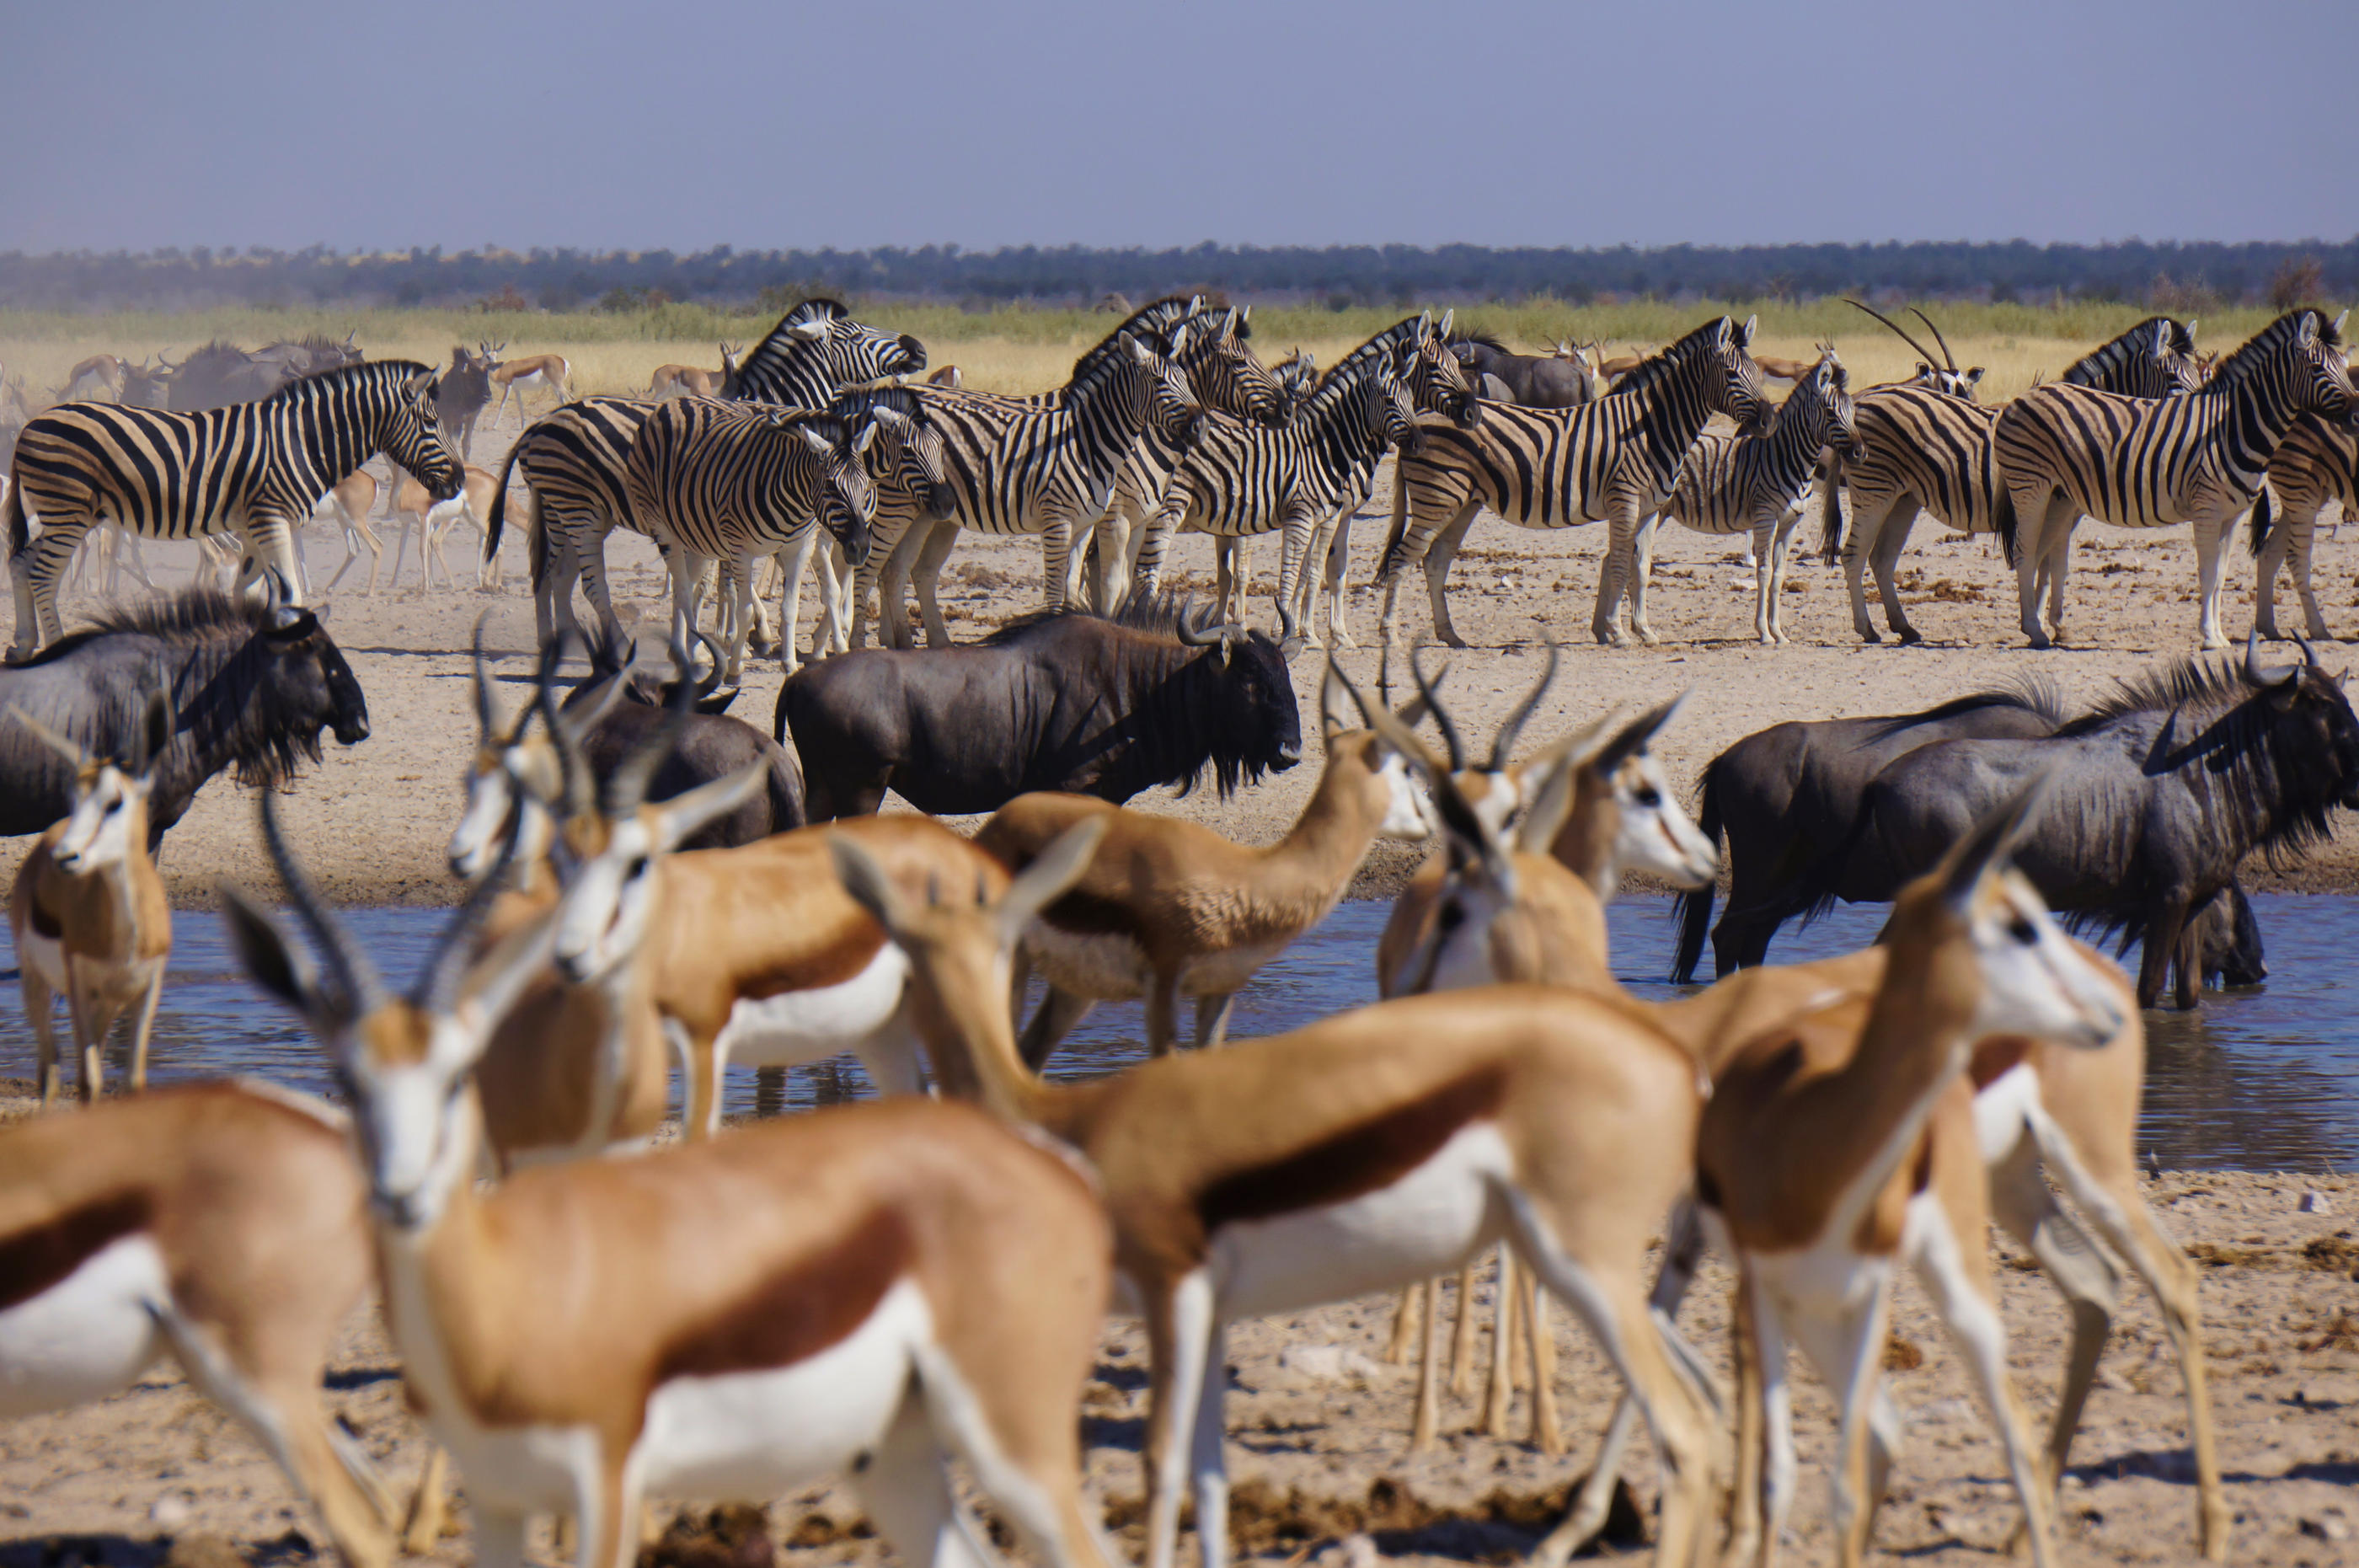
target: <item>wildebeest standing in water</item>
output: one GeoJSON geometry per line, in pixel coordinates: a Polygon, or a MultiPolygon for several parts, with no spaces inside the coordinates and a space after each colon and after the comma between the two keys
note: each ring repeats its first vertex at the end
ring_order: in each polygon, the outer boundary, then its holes
{"type": "Polygon", "coordinates": [[[2230,887],[2242,859],[2255,849],[2275,857],[2325,839],[2332,808],[2359,806],[2359,726],[2338,677],[2329,675],[2304,644],[2305,663],[2265,670],[2253,639],[2242,665],[2190,659],[2123,682],[2118,694],[2045,739],[1945,741],[1916,750],[1886,768],[1868,787],[1854,838],[1806,876],[1815,900],[1882,901],[1926,868],[1982,814],[2043,772],[2055,779],[2049,805],[2015,859],[2059,914],[2074,915],[2144,944],[2137,985],[2140,1006],[2154,1006],[2174,964],[2179,1005],[2193,1007],[2202,964],[2191,915],[2230,887]]]}
{"type": "MultiPolygon", "coordinates": [[[[233,768],[242,782],[272,787],[292,777],[299,759],[319,760],[321,731],[331,729],[341,745],[356,745],[370,734],[365,701],[351,669],[313,610],[286,604],[273,578],[267,600],[249,603],[201,587],[105,614],[92,627],[67,635],[24,665],[0,668],[0,715],[16,706],[93,753],[120,753],[156,689],[167,691],[176,720],[172,740],[155,764],[148,838],[151,853],[210,778],[233,768]]],[[[0,836],[41,833],[71,810],[74,770],[18,724],[0,723],[0,836]]]]}
{"type": "Polygon", "coordinates": [[[1208,768],[1223,795],[1266,772],[1291,768],[1300,757],[1299,713],[1291,679],[1275,643],[1260,631],[1198,625],[1185,598],[1141,596],[1111,618],[1067,609],[1018,618],[979,645],[928,649],[860,649],[809,666],[786,681],[777,706],[775,734],[792,736],[805,770],[810,821],[875,812],[887,789],[934,814],[990,811],[1029,790],[1083,792],[1117,803],[1159,783],[1190,788],[1208,768]]]}

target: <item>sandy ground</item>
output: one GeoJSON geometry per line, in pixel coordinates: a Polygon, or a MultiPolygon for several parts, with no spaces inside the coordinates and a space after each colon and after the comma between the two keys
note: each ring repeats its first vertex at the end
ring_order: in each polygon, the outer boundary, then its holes
{"type": "MultiPolygon", "coordinates": [[[[1682,789],[1711,757],[1739,735],[1784,718],[1897,712],[2037,671],[2083,701],[2147,660],[2183,656],[2193,646],[2192,561],[2185,539],[2097,531],[2082,545],[2069,648],[2033,654],[2017,646],[2011,578],[1984,544],[1920,533],[1906,565],[1926,647],[1857,647],[1836,572],[1798,567],[1787,614],[1794,645],[1767,649],[1750,641],[1751,597],[1731,542],[1670,529],[1658,556],[1652,611],[1661,647],[1602,649],[1588,636],[1602,529],[1534,535],[1485,519],[1462,554],[1453,606],[1473,650],[1453,656],[1451,704],[1478,743],[1538,674],[1540,639],[1567,642],[1566,670],[1527,734],[1537,741],[1610,707],[1690,695],[1659,747],[1682,789]]],[[[1597,1356],[1567,1323],[1562,1388],[1576,1458],[1547,1462],[1525,1445],[1457,1434],[1432,1456],[1407,1460],[1408,1374],[1379,1366],[1389,1305],[1364,1301],[1236,1331],[1229,1425],[1245,1547],[1266,1561],[1364,1560],[1334,1541],[1366,1529],[1384,1556],[1505,1562],[1528,1549],[1542,1498],[1576,1473],[1611,1396],[1597,1356]],[[1301,1367],[1301,1347],[1341,1346],[1343,1376],[1301,1367]]],[[[2162,1175],[2151,1199],[2183,1240],[2210,1249],[2206,1302],[2240,1562],[2359,1563],[2359,1291],[2352,1282],[2357,1189],[2332,1178],[2162,1175]],[[2325,1193],[2325,1213],[2298,1212],[2310,1187],[2325,1193]]],[[[474,735],[464,646],[483,614],[509,702],[524,700],[533,618],[512,543],[506,591],[399,586],[369,597],[345,580],[330,620],[368,696],[374,735],[299,779],[286,800],[296,841],[336,899],[369,903],[450,902],[441,853],[474,735]]],[[[184,1565],[217,1536],[256,1563],[298,1560],[313,1551],[314,1527],[249,1441],[165,1370],[130,1393],[95,1407],[0,1426],[0,1567],[153,1561],[176,1534],[184,1565]]],[[[2065,1488],[2066,1561],[2143,1563],[2191,1559],[2193,1508],[2176,1379],[2155,1314],[2142,1296],[2126,1312],[2065,1488]]],[[[1922,1363],[1897,1375],[1911,1435],[1878,1546],[1930,1563],[1991,1562],[2015,1519],[1998,1455],[1921,1298],[1909,1290],[1897,1328],[1922,1363]]],[[[1135,1495],[1145,1371],[1138,1334],[1112,1331],[1085,1406],[1093,1487],[1121,1519],[1135,1495]]],[[[205,904],[223,874],[266,883],[247,792],[217,781],[168,842],[165,868],[179,903],[205,904]]],[[[423,1453],[374,1317],[350,1332],[332,1373],[332,1402],[393,1474],[414,1474],[423,1453]]],[[[955,629],[969,637],[1038,602],[1038,547],[966,540],[952,561],[946,590],[955,629]]],[[[876,1561],[847,1493],[830,1487],[776,1506],[767,1530],[798,1563],[876,1561]]],[[[2035,1402],[2051,1398],[2066,1320],[2047,1285],[2014,1269],[2002,1271],[2018,1377],[2035,1402]]],[[[1314,784],[1315,761],[1229,800],[1142,798],[1256,842],[1280,836],[1314,784]]],[[[1823,1474],[1831,1409],[1808,1378],[1799,1399],[1806,1482],[1795,1521],[1803,1561],[1826,1555],[1823,1474]]],[[[2289,873],[2256,875],[2254,887],[2347,892],[2359,886],[2359,852],[2348,832],[2289,873]]],[[[620,601],[658,618],[662,582],[645,541],[619,536],[613,555],[620,601]]],[[[2340,544],[2324,542],[2320,574],[2332,615],[2359,632],[2359,596],[2340,544]]],[[[754,670],[737,711],[766,729],[779,676],[775,664],[754,670]]],[[[1690,1321],[1718,1356],[1726,1279],[1713,1275],[1690,1321]]],[[[1383,891],[1416,857],[1374,856],[1357,891],[1383,891]]],[[[1379,519],[1360,526],[1352,580],[1364,583],[1384,529],[1379,519]]],[[[1295,664],[1307,732],[1315,726],[1319,662],[1295,664]]],[[[311,530],[310,557],[323,579],[342,552],[324,525],[311,530]]],[[[1210,580],[1207,546],[1184,541],[1177,562],[1200,586],[1210,580]]],[[[1373,644],[1376,603],[1357,590],[1353,622],[1373,644]]],[[[1373,681],[1376,656],[1366,648],[1343,656],[1355,677],[1373,681]]],[[[1426,635],[1422,593],[1404,608],[1404,630],[1426,635]]],[[[2248,625],[2247,587],[2230,593],[2229,625],[2248,625]]],[[[474,459],[490,462],[514,432],[505,428],[474,459]]],[[[171,582],[188,567],[151,549],[171,582]]]]}
{"type": "MultiPolygon", "coordinates": [[[[1685,690],[1689,702],[1658,746],[1681,789],[1731,741],[1779,720],[1901,712],[2038,672],[2078,702],[2105,692],[2118,675],[2194,649],[2193,559],[2184,530],[2133,531],[2085,526],[2074,565],[2068,647],[2037,653],[2021,647],[2012,576],[1989,541],[1952,536],[1920,519],[1902,575],[1924,646],[1861,646],[1853,635],[1840,571],[1796,564],[1788,577],[1786,647],[1758,646],[1741,541],[1665,528],[1649,605],[1658,647],[1602,648],[1589,634],[1603,528],[1523,531],[1487,517],[1477,522],[1453,572],[1452,613],[1473,648],[1451,655],[1450,705],[1479,745],[1539,672],[1535,650],[1545,637],[1568,645],[1563,673],[1526,735],[1533,743],[1616,705],[1634,710],[1685,690]]],[[[397,586],[363,593],[365,557],[329,598],[331,626],[367,694],[374,734],[357,748],[335,748],[284,800],[298,842],[337,898],[369,903],[443,903],[456,896],[441,860],[475,733],[464,650],[474,618],[483,615],[509,700],[527,701],[534,623],[518,539],[510,536],[504,591],[419,587],[414,555],[397,586]]],[[[168,841],[164,866],[177,901],[203,904],[224,870],[255,876],[254,803],[229,781],[212,784],[168,841]]],[[[955,636],[976,637],[1040,601],[1038,544],[968,537],[946,570],[943,600],[955,636]]],[[[1315,784],[1315,760],[1223,801],[1206,790],[1180,802],[1159,790],[1134,803],[1190,815],[1248,842],[1282,836],[1315,784]]],[[[1353,539],[1352,626],[1366,647],[1342,654],[1344,668],[1373,691],[1378,595],[1367,588],[1390,512],[1389,468],[1353,539]]],[[[2299,864],[2277,871],[2255,864],[2246,882],[2254,890],[2359,890],[2359,837],[2346,829],[2299,864]]],[[[619,608],[660,628],[669,616],[658,557],[644,539],[618,531],[609,550],[619,608]]],[[[2322,532],[2317,577],[2332,624],[2359,637],[2359,561],[2322,532]]],[[[775,661],[757,662],[734,711],[767,731],[781,675],[775,661]]],[[[2232,552],[2223,622],[2235,633],[2250,626],[2250,560],[2232,552]]],[[[1354,891],[1373,897],[1397,884],[1417,856],[1380,849],[1354,891]]],[[[1177,582],[1210,591],[1210,543],[1187,538],[1173,549],[1177,582]]],[[[1274,625],[1275,540],[1256,545],[1255,624],[1274,625]]],[[[1308,653],[1293,662],[1307,739],[1315,730],[1321,661],[1308,653]]],[[[332,574],[343,553],[332,525],[313,524],[308,541],[316,581],[332,574]]],[[[1430,640],[1421,579],[1404,587],[1403,637],[1430,640]]],[[[185,582],[192,556],[150,547],[160,582],[185,582]]],[[[514,412],[473,454],[491,466],[516,435],[514,412]]],[[[22,844],[0,846],[0,870],[12,870],[22,844]]],[[[817,616],[816,591],[806,592],[805,637],[817,616]]],[[[2281,589],[2283,624],[2299,624],[2299,611],[2281,589]]],[[[454,561],[477,546],[471,532],[452,543],[454,561]]],[[[2330,666],[2355,662],[2327,648],[2330,666]]]]}

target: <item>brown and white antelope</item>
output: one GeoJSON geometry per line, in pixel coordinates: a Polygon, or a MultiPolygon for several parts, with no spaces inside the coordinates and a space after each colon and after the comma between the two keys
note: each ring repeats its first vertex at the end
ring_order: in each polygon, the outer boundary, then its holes
{"type": "Polygon", "coordinates": [[[74,365],[57,396],[59,401],[82,400],[104,395],[119,397],[124,382],[125,362],[114,354],[101,354],[86,357],[74,365]]]}
{"type": "Polygon", "coordinates": [[[656,367],[647,396],[651,400],[679,395],[711,398],[722,397],[729,381],[735,374],[737,355],[743,352],[743,344],[719,343],[722,364],[718,372],[683,364],[668,364],[656,367]]]}
{"type": "Polygon", "coordinates": [[[1319,785],[1288,834],[1271,846],[1245,846],[1193,822],[1125,808],[1085,795],[1043,792],[1021,795],[996,812],[976,834],[974,844],[1019,872],[1077,822],[1103,821],[1106,844],[1069,896],[1047,909],[1024,942],[1024,955],[1048,982],[1048,993],[1024,1040],[1024,1056],[1036,1069],[1098,1001],[1145,998],[1148,1051],[1158,1056],[1174,1048],[1180,996],[1197,998],[1194,1042],[1199,1049],[1221,1044],[1235,993],[1263,966],[1331,912],[1377,839],[1422,841],[1432,832],[1398,752],[1368,729],[1346,730],[1336,711],[1339,691],[1369,714],[1359,692],[1332,662],[1321,696],[1327,763],[1319,785]]]}
{"type": "Polygon", "coordinates": [[[34,1117],[0,1129],[0,1255],[11,1259],[0,1298],[0,1419],[38,1414],[106,1398],[130,1387],[168,1355],[196,1388],[240,1423],[282,1469],[351,1568],[386,1568],[394,1556],[386,1496],[362,1448],[321,1407],[321,1378],[336,1336],[374,1280],[362,1186],[340,1113],[311,1098],[261,1083],[208,1081],[102,1104],[70,1116],[34,1117]]]}
{"type": "Polygon", "coordinates": [[[364,469],[356,469],[332,487],[314,511],[315,517],[325,509],[342,525],[346,556],[321,592],[332,592],[364,548],[371,556],[371,565],[364,596],[374,596],[383,556],[383,544],[369,521],[380,488],[378,481],[364,469]]]}
{"type": "Polygon", "coordinates": [[[12,887],[9,913],[26,1013],[36,1037],[38,1099],[45,1109],[55,1102],[59,1081],[52,999],[65,996],[76,1053],[81,1100],[93,1104],[103,1092],[103,1045],[125,1008],[135,1008],[131,1061],[131,1090],[145,1090],[147,1050],[172,943],[170,908],[149,850],[148,800],[154,764],[170,745],[174,721],[169,700],[161,690],[152,691],[124,754],[98,758],[20,708],[11,708],[16,720],[75,770],[72,811],[45,833],[20,866],[12,887]]]}
{"type": "Polygon", "coordinates": [[[525,417],[525,392],[528,389],[547,390],[553,395],[553,407],[564,404],[570,397],[568,387],[571,368],[569,361],[561,353],[524,356],[494,364],[489,372],[490,383],[500,390],[499,403],[492,418],[495,425],[512,392],[519,404],[520,420],[525,417]]]}
{"type": "MultiPolygon", "coordinates": [[[[437,503],[424,485],[404,474],[397,490],[393,513],[402,523],[389,586],[397,585],[413,525],[419,529],[421,576],[427,588],[433,586],[433,564],[439,561],[446,586],[456,586],[458,581],[443,550],[451,532],[463,520],[474,526],[480,535],[489,538],[485,521],[499,486],[499,476],[472,463],[464,467],[459,494],[437,503]]],[[[498,588],[502,579],[499,558],[495,554],[478,565],[478,587],[498,588]]]]}
{"type": "Polygon", "coordinates": [[[553,922],[529,927],[478,958],[475,940],[491,895],[480,887],[443,932],[418,990],[397,999],[321,899],[283,839],[266,793],[263,833],[320,961],[252,900],[232,889],[226,903],[234,941],[257,984],[298,1011],[320,1039],[354,1104],[354,1147],[366,1178],[389,1326],[414,1399],[463,1474],[485,1568],[517,1568],[532,1513],[570,1510],[580,1520],[578,1563],[623,1568],[636,1558],[640,1500],[648,1494],[769,1496],[842,1472],[903,1560],[962,1565],[994,1561],[952,1494],[946,1462],[955,1455],[1021,1541],[1055,1568],[1111,1568],[1112,1557],[1082,1507],[1077,1410],[1110,1286],[1109,1226],[1084,1174],[972,1107],[910,1099],[776,1120],[725,1139],[623,1160],[536,1168],[480,1192],[481,1114],[468,1077],[503,1013],[546,960],[553,922]]]}

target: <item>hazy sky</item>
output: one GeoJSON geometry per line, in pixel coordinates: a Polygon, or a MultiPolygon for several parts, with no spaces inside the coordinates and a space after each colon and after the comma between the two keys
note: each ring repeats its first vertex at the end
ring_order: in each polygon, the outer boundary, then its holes
{"type": "Polygon", "coordinates": [[[1723,4],[1124,4],[1067,0],[875,5],[585,0],[556,5],[270,4],[30,5],[7,5],[10,150],[0,161],[0,250],[188,246],[791,246],[1412,243],[1572,245],[1934,239],[2341,239],[2359,231],[2359,3],[2251,3],[1723,4]]]}

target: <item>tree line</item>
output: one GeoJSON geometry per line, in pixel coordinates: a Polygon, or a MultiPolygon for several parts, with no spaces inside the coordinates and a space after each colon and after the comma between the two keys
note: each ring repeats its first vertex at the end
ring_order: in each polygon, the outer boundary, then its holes
{"type": "Polygon", "coordinates": [[[2347,297],[2359,290],[2359,237],[2339,242],[2032,244],[2024,241],[1714,247],[1498,248],[1477,246],[1198,247],[1161,250],[1027,246],[969,252],[954,245],[861,250],[591,251],[420,248],[389,253],[170,248],[143,253],[0,253],[0,309],[37,310],[191,310],[223,307],[418,306],[515,310],[643,310],[669,301],[779,307],[816,293],[870,299],[921,299],[990,308],[1017,302],[1064,307],[1214,289],[1233,299],[1345,308],[1552,299],[1581,306],[1644,299],[1810,299],[1842,294],[2036,303],[2070,299],[2140,303],[2186,312],[2212,304],[2256,304],[2347,297]]]}

